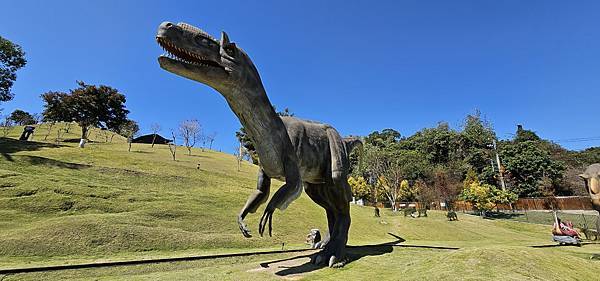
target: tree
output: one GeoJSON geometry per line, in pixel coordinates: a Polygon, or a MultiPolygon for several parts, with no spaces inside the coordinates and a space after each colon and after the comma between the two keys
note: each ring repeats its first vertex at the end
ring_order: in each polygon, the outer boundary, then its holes
{"type": "Polygon", "coordinates": [[[365,142],[374,146],[381,147],[386,147],[394,143],[396,143],[400,140],[401,134],[397,131],[393,129],[383,129],[382,132],[376,131],[371,133],[365,138],[365,142]]]}
{"type": "Polygon", "coordinates": [[[25,66],[27,62],[25,58],[25,54],[20,46],[0,36],[0,102],[10,101],[14,97],[14,93],[10,92],[12,87],[17,78],[16,73],[17,70],[25,66]]]}
{"type": "MultiPolygon", "coordinates": [[[[460,180],[460,175],[452,172],[452,168],[444,166],[439,166],[434,169],[432,182],[434,190],[440,198],[445,204],[448,210],[452,210],[455,201],[462,190],[460,180]]],[[[470,171],[474,173],[471,169],[470,171]]]]}
{"type": "Polygon", "coordinates": [[[154,147],[155,141],[157,134],[161,129],[161,128],[160,124],[156,123],[153,123],[150,127],[151,130],[153,134],[152,143],[151,147],[154,147]]]}
{"type": "Polygon", "coordinates": [[[132,141],[135,136],[139,131],[139,126],[136,121],[130,120],[126,120],[126,121],[122,123],[118,130],[118,133],[126,137],[127,138],[128,146],[128,151],[131,151],[132,141]]]}
{"type": "Polygon", "coordinates": [[[120,126],[127,121],[127,115],[129,112],[125,107],[126,97],[113,88],[103,85],[98,86],[85,84],[86,83],[77,80],[78,88],[70,90],[70,93],[54,92],[48,92],[41,95],[45,103],[43,113],[45,121],[62,121],[69,122],[73,121],[77,122],[82,129],[80,147],[84,147],[89,129],[93,126],[104,128],[109,130],[118,131],[120,126]]]}
{"type": "Polygon", "coordinates": [[[172,155],[173,162],[174,161],[176,161],[176,147],[177,149],[176,142],[176,136],[174,131],[172,130],[171,129],[172,142],[169,142],[168,145],[170,152],[172,155]]]}
{"type": "Polygon", "coordinates": [[[524,141],[518,141],[503,143],[499,150],[510,182],[514,191],[521,197],[529,197],[549,195],[542,187],[543,179],[547,177],[551,189],[555,188],[562,177],[565,167],[563,163],[552,159],[548,151],[544,150],[537,141],[528,140],[524,141]]]}
{"type": "Polygon", "coordinates": [[[208,135],[206,135],[206,140],[209,144],[209,149],[212,149],[212,145],[216,137],[217,133],[215,132],[212,133],[208,135]]]}
{"type": "Polygon", "coordinates": [[[251,159],[254,164],[258,164],[259,159],[255,149],[254,142],[250,136],[247,133],[244,127],[241,127],[236,133],[236,137],[241,144],[246,150],[250,156],[251,159]]]}
{"type": "Polygon", "coordinates": [[[31,125],[36,124],[36,120],[35,120],[33,115],[29,113],[19,109],[15,109],[11,114],[9,118],[15,123],[15,125],[21,126],[26,125],[31,125]]]}
{"type": "Polygon", "coordinates": [[[5,117],[1,124],[0,125],[2,128],[2,133],[3,137],[7,137],[14,125],[12,120],[8,117],[5,117]]]}
{"type": "Polygon", "coordinates": [[[441,164],[449,162],[454,158],[456,158],[457,145],[458,134],[453,130],[451,130],[448,124],[444,122],[440,122],[437,127],[423,129],[399,144],[405,149],[418,150],[424,155],[431,164],[441,164]]]}
{"type": "Polygon", "coordinates": [[[460,134],[459,143],[459,148],[464,162],[469,168],[474,169],[479,176],[483,173],[484,169],[490,166],[490,161],[493,157],[491,149],[491,144],[497,138],[491,124],[486,119],[482,117],[480,112],[476,110],[475,114],[469,114],[465,119],[463,125],[463,129],[460,134]]]}
{"type": "Polygon", "coordinates": [[[516,194],[509,191],[505,191],[495,186],[487,184],[482,184],[478,181],[474,181],[469,184],[465,181],[466,187],[462,192],[461,197],[462,199],[473,204],[474,208],[480,212],[482,216],[486,217],[486,212],[493,210],[498,204],[507,204],[514,203],[518,197],[516,194]]]}
{"type": "Polygon", "coordinates": [[[351,187],[353,196],[356,198],[361,199],[369,199],[372,195],[372,188],[367,182],[364,177],[360,176],[358,177],[354,177],[350,176],[348,179],[348,182],[351,187]]]}
{"type": "Polygon", "coordinates": [[[191,120],[186,120],[180,123],[179,130],[180,135],[183,139],[185,145],[188,151],[188,155],[191,155],[191,149],[196,143],[200,136],[201,130],[201,126],[197,119],[193,119],[191,120]]]}

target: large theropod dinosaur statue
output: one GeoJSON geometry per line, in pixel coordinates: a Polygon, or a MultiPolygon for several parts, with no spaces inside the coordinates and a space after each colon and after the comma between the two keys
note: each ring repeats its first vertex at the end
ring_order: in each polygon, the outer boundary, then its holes
{"type": "Polygon", "coordinates": [[[279,117],[270,103],[258,72],[248,55],[234,43],[230,42],[226,33],[221,33],[221,39],[217,40],[198,28],[184,23],[175,24],[165,21],[159,27],[156,37],[157,43],[166,50],[167,54],[157,58],[161,67],[170,72],[207,85],[223,95],[230,107],[254,141],[260,164],[257,189],[248,199],[238,217],[239,228],[244,236],[250,237],[250,232],[244,221],[245,216],[256,211],[258,207],[268,199],[271,179],[276,178],[286,183],[276,192],[268,203],[259,223],[259,232],[262,237],[267,225],[270,236],[272,231],[272,217],[275,209],[283,210],[301,194],[303,188],[311,199],[326,210],[329,232],[329,239],[325,239],[318,247],[324,247],[322,251],[314,257],[313,262],[319,264],[327,263],[331,267],[343,266],[346,261],[345,251],[350,223],[349,203],[351,199],[351,190],[347,180],[349,166],[348,155],[354,146],[361,144],[359,140],[351,138],[343,139],[335,129],[326,124],[289,117],[279,117]]]}

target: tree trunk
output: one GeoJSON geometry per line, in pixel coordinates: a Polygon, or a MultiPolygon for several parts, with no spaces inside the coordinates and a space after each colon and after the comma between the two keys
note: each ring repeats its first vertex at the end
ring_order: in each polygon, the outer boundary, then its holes
{"type": "Polygon", "coordinates": [[[132,143],[130,140],[128,143],[128,152],[130,152],[131,151],[132,143]]]}
{"type": "Polygon", "coordinates": [[[44,138],[44,140],[47,140],[47,138],[50,134],[53,127],[55,123],[53,120],[48,126],[47,133],[44,138]]]}
{"type": "Polygon", "coordinates": [[[155,143],[156,135],[156,133],[154,133],[153,136],[152,143],[151,147],[153,148],[155,143]]]}
{"type": "Polygon", "coordinates": [[[190,155],[191,157],[191,147],[187,147],[189,157],[190,155]]]}
{"type": "Polygon", "coordinates": [[[86,141],[86,136],[88,131],[88,127],[86,126],[82,126],[82,132],[81,139],[79,145],[80,148],[84,148],[86,141]]]}

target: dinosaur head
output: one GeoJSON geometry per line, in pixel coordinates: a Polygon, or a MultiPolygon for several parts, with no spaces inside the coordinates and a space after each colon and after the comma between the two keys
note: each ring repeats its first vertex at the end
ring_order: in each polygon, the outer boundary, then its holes
{"type": "Polygon", "coordinates": [[[252,87],[251,83],[260,82],[258,72],[247,55],[233,43],[229,39],[226,33],[222,31],[220,41],[200,29],[185,23],[174,24],[169,22],[163,22],[158,29],[156,40],[166,53],[157,58],[161,68],[173,73],[205,84],[222,93],[241,87],[252,87]]]}
{"type": "Polygon", "coordinates": [[[594,208],[600,213],[600,164],[593,164],[588,167],[584,173],[579,176],[584,180],[585,185],[589,192],[591,197],[594,208]]]}

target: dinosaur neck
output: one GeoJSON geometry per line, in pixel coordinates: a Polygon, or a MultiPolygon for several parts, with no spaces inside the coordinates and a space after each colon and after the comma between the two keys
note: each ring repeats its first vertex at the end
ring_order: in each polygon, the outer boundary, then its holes
{"type": "Polygon", "coordinates": [[[222,94],[226,99],[230,107],[253,140],[259,157],[262,163],[279,162],[281,149],[286,142],[284,140],[287,136],[287,131],[281,119],[274,110],[267,96],[263,86],[259,83],[259,87],[253,88],[238,88],[222,94]],[[265,161],[268,159],[272,161],[265,161]]]}

